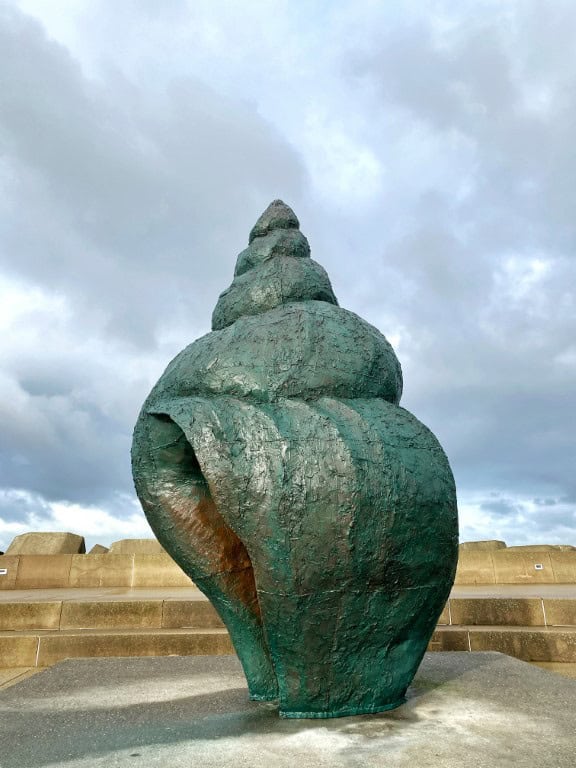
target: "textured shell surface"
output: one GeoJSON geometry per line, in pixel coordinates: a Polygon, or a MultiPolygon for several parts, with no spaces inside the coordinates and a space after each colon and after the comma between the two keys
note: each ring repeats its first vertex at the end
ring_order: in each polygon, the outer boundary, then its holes
{"type": "Polygon", "coordinates": [[[339,306],[325,270],[310,257],[310,249],[292,209],[276,199],[262,215],[250,233],[248,248],[239,254],[232,284],[221,294],[213,314],[212,331],[188,346],[172,361],[146,401],[136,425],[132,451],[135,485],[145,512],[160,542],[211,600],[225,622],[245,670],[252,699],[278,699],[284,717],[327,717],[381,711],[399,705],[422,657],[453,582],[457,556],[458,529],[455,485],[447,458],[432,432],[401,406],[402,376],[399,361],[383,334],[361,318],[339,306]]]}

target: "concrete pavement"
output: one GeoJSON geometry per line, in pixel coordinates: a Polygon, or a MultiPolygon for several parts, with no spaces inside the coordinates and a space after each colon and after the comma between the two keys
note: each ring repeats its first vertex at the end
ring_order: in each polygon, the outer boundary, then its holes
{"type": "Polygon", "coordinates": [[[576,681],[561,678],[509,657],[494,653],[427,653],[404,705],[394,711],[377,715],[326,720],[279,720],[275,705],[249,702],[244,679],[236,657],[89,659],[65,661],[0,693],[0,767],[5,768],[111,768],[142,766],[153,768],[202,766],[206,768],[294,768],[495,768],[573,768],[576,751],[576,681]]]}

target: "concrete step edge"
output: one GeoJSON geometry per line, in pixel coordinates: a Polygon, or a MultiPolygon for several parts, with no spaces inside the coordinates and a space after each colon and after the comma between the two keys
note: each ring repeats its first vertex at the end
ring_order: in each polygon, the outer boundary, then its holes
{"type": "Polygon", "coordinates": [[[224,628],[117,628],[80,628],[61,630],[52,629],[48,630],[37,629],[0,632],[0,642],[3,638],[24,637],[38,637],[43,638],[47,637],[84,636],[90,635],[99,636],[117,635],[126,636],[140,635],[149,636],[158,635],[162,636],[175,635],[227,635],[228,631],[224,628]]]}
{"type": "Polygon", "coordinates": [[[437,625],[435,632],[456,632],[460,631],[473,632],[496,632],[519,633],[563,634],[565,633],[576,634],[576,625],[549,625],[545,626],[539,625],[491,625],[437,625]]]}

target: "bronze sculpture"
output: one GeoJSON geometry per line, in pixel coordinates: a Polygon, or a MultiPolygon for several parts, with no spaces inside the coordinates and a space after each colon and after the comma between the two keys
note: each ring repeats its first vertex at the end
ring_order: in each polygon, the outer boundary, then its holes
{"type": "Polygon", "coordinates": [[[398,360],[384,336],[358,316],[339,307],[324,269],[310,258],[309,245],[292,210],[278,199],[264,212],[252,230],[248,248],[239,255],[232,284],[220,297],[213,314],[212,331],[186,348],[170,364],[144,404],[135,429],[132,454],[135,485],[146,514],[160,542],[212,602],[226,624],[248,680],[250,697],[259,700],[279,699],[281,717],[328,717],[381,711],[399,706],[420,662],[453,582],[457,558],[457,511],[454,481],[446,456],[433,434],[399,404],[403,380],[398,360]]]}

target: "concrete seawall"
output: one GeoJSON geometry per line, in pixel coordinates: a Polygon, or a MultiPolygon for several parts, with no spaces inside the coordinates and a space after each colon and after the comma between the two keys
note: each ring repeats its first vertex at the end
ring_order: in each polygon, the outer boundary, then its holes
{"type": "MultiPolygon", "coordinates": [[[[0,590],[45,588],[146,587],[190,586],[192,582],[166,553],[152,554],[112,554],[11,555],[0,556],[0,590]]],[[[576,584],[576,550],[541,550],[505,548],[491,551],[460,550],[455,585],[536,584],[576,584]]]]}

